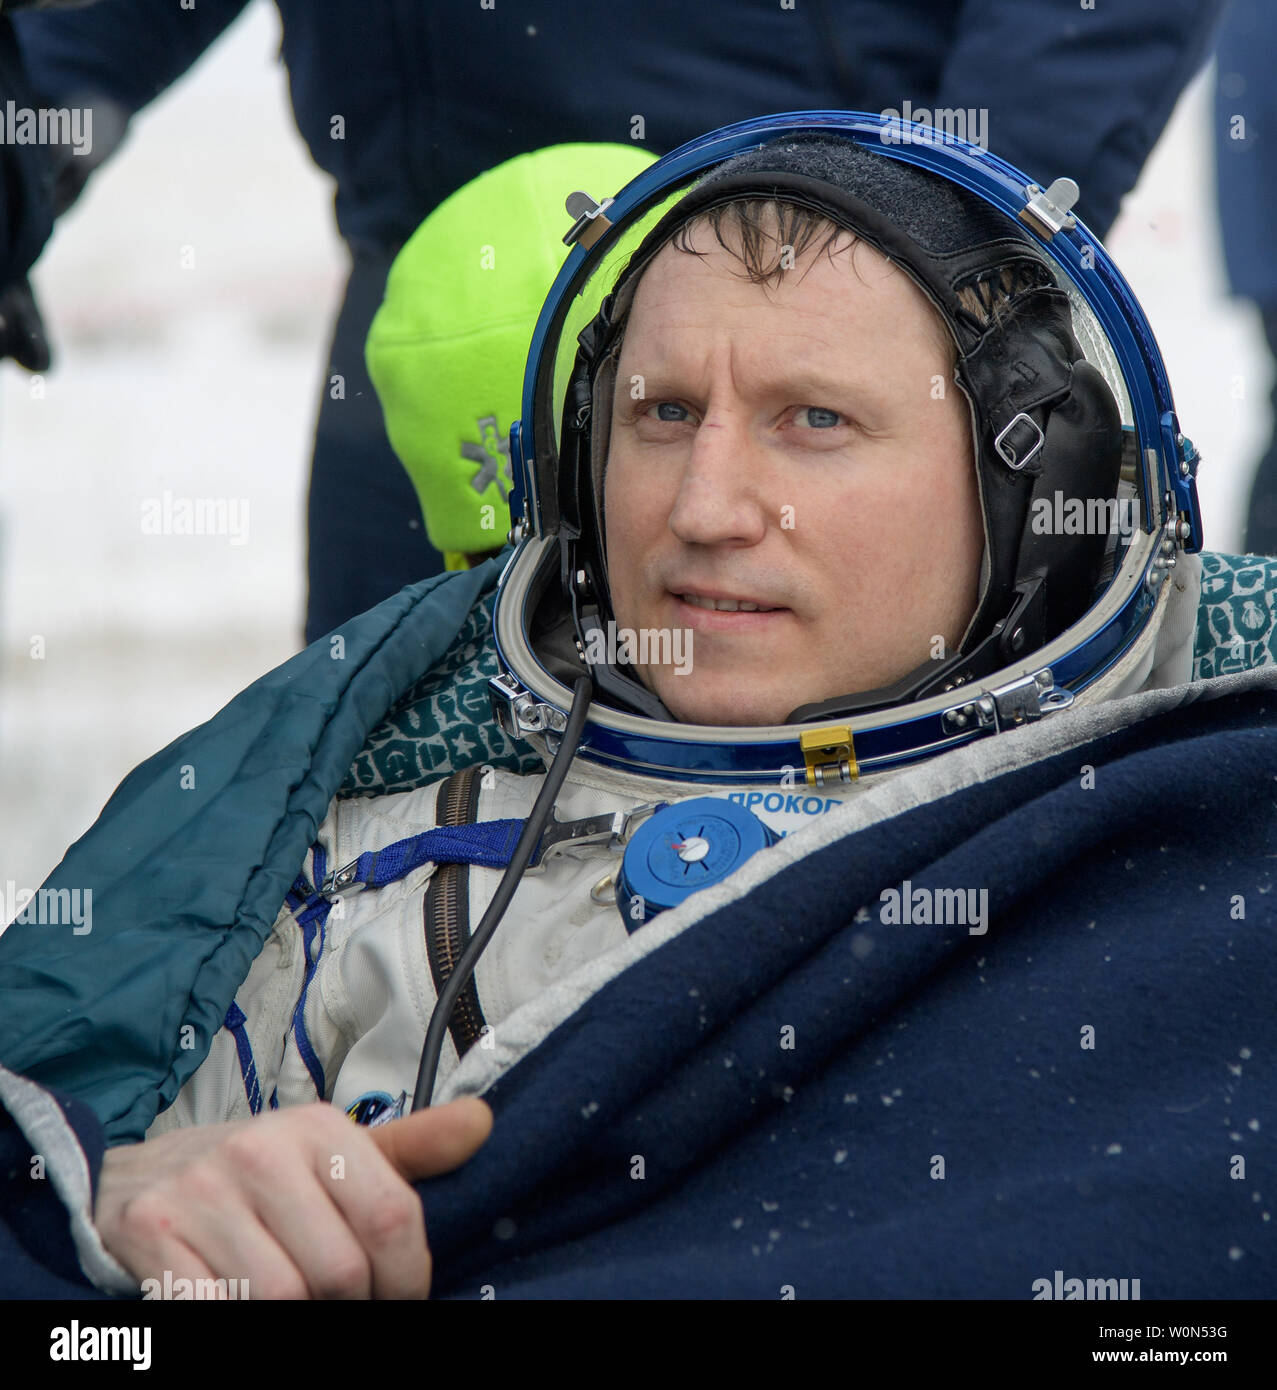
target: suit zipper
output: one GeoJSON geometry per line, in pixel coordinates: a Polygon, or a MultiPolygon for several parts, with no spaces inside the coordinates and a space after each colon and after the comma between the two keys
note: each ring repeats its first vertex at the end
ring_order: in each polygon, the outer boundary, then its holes
{"type": "MultiPolygon", "coordinates": [[[[424,900],[423,913],[426,953],[437,997],[441,995],[469,941],[469,864],[441,864],[430,880],[424,900]]],[[[460,826],[475,823],[481,786],[480,769],[470,767],[448,778],[440,787],[436,807],[437,826],[460,826]]],[[[464,1055],[486,1028],[473,975],[458,998],[448,1025],[458,1056],[464,1055]]]]}

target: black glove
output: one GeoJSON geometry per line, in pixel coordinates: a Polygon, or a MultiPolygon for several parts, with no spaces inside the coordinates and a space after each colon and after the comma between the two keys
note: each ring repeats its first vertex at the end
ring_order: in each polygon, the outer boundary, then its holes
{"type": "Polygon", "coordinates": [[[28,280],[24,279],[12,284],[0,292],[0,359],[11,357],[27,370],[38,373],[47,371],[51,364],[51,356],[42,320],[28,280]]]}

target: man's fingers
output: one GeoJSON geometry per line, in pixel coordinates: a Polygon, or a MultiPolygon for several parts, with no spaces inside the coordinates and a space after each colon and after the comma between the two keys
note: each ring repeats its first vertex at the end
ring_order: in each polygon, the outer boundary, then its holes
{"type": "Polygon", "coordinates": [[[214,1271],[187,1243],[175,1237],[164,1237],[152,1250],[135,1253],[131,1251],[112,1252],[117,1260],[142,1284],[144,1298],[162,1299],[188,1293],[194,1299],[197,1285],[203,1298],[213,1298],[229,1295],[230,1286],[225,1284],[226,1295],[217,1294],[214,1271]],[[189,1290],[180,1283],[181,1279],[191,1281],[189,1290]]]}
{"type": "MultiPolygon", "coordinates": [[[[421,1201],[360,1127],[330,1105],[319,1102],[273,1124],[249,1122],[226,1138],[220,1152],[239,1190],[245,1194],[254,1215],[300,1273],[301,1292],[267,1296],[333,1298],[367,1297],[426,1298],[429,1291],[430,1269],[421,1201]]],[[[201,1253],[208,1257],[208,1245],[198,1245],[201,1253]]]]}
{"type": "MultiPolygon", "coordinates": [[[[371,1259],[343,1211],[314,1172],[298,1172],[284,1183],[256,1189],[256,1214],[304,1277],[312,1299],[366,1299],[371,1296],[373,1279],[371,1259]]],[[[418,1268],[425,1260],[423,1238],[414,1251],[418,1268]]]]}
{"type": "Polygon", "coordinates": [[[161,1297],[165,1270],[172,1272],[172,1278],[235,1279],[239,1297],[258,1299],[304,1299],[310,1295],[306,1279],[285,1250],[232,1189],[226,1188],[223,1205],[208,1204],[218,1185],[217,1176],[203,1168],[186,1185],[182,1201],[170,1193],[146,1192],[130,1203],[128,1231],[111,1250],[139,1280],[150,1277],[161,1280],[161,1297]]]}
{"type": "Polygon", "coordinates": [[[439,1108],[416,1112],[372,1129],[367,1132],[400,1175],[410,1181],[450,1171],[469,1159],[489,1137],[493,1123],[492,1112],[486,1103],[476,1097],[468,1097],[439,1108]]]}
{"type": "Polygon", "coordinates": [[[432,1271],[421,1202],[410,1185],[416,1179],[449,1171],[467,1160],[490,1134],[494,1117],[485,1102],[469,1098],[370,1130],[360,1128],[325,1103],[227,1124],[165,1135],[148,1144],[122,1146],[104,1155],[93,1216],[107,1248],[137,1277],[160,1277],[248,1279],[252,1298],[362,1297],[427,1298],[432,1271]]]}

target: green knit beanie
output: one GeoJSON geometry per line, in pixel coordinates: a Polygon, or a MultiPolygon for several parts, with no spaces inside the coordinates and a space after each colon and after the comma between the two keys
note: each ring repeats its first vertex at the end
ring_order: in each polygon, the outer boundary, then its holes
{"type": "Polygon", "coordinates": [[[549,289],[569,250],[561,240],[571,223],[563,205],[570,192],[583,189],[597,199],[613,195],[657,158],[636,147],[610,144],[564,144],[517,156],[475,178],[436,208],[409,239],[390,268],[383,302],[371,325],[366,345],[366,365],[382,406],[388,438],[417,490],[430,542],[444,554],[448,569],[467,568],[465,554],[501,548],[509,526],[508,497],[513,482],[507,435],[520,409],[524,369],[533,329],[549,289]]]}

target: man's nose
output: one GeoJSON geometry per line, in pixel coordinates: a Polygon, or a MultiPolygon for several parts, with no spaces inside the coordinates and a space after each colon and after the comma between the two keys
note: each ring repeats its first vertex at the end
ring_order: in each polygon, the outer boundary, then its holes
{"type": "Polygon", "coordinates": [[[767,515],[759,493],[763,465],[761,444],[752,438],[747,420],[735,412],[718,410],[708,413],[693,435],[678,492],[669,519],[670,530],[686,544],[755,544],[762,540],[767,528],[767,515]]]}

